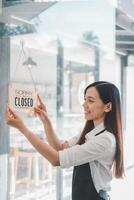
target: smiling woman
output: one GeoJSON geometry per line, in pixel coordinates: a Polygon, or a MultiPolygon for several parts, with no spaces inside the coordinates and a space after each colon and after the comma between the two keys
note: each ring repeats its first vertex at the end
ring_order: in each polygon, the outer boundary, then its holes
{"type": "Polygon", "coordinates": [[[103,121],[106,114],[108,112],[111,110],[111,106],[112,106],[111,102],[109,102],[106,104],[104,104],[100,97],[98,92],[97,91],[95,87],[89,87],[86,92],[84,99],[84,103],[83,105],[85,113],[85,116],[86,120],[92,120],[94,121],[94,125],[96,126],[102,121],[103,121]]]}
{"type": "MultiPolygon", "coordinates": [[[[75,1],[41,1],[37,0],[31,1],[19,1],[3,0],[2,11],[0,18],[0,89],[1,102],[0,105],[0,116],[1,120],[0,127],[0,174],[2,175],[0,179],[0,199],[5,200],[9,197],[9,199],[42,200],[71,199],[71,177],[73,167],[75,165],[73,178],[77,177],[78,179],[74,179],[73,187],[73,191],[77,190],[76,186],[80,183],[84,182],[85,186],[80,186],[83,194],[89,191],[86,186],[92,184],[88,182],[90,175],[89,172],[89,164],[91,171],[91,176],[97,193],[103,195],[110,190],[111,173],[109,173],[111,168],[112,152],[114,152],[115,136],[111,127],[107,126],[108,132],[101,120],[106,119],[110,112],[102,114],[106,107],[96,88],[90,88],[85,95],[85,99],[83,104],[83,92],[85,87],[92,82],[99,80],[107,80],[116,84],[122,93],[124,100],[122,105],[124,110],[126,92],[124,87],[126,78],[122,74],[124,71],[122,65],[127,66],[127,56],[118,56],[127,54],[122,50],[120,36],[127,34],[119,25],[120,19],[129,19],[130,16],[125,15],[120,11],[110,4],[111,0],[75,1]],[[29,142],[18,129],[8,129],[3,120],[5,107],[8,96],[13,98],[13,93],[8,94],[7,89],[9,83],[26,85],[26,89],[34,87],[29,74],[29,70],[24,66],[25,62],[29,57],[34,59],[38,67],[32,68],[32,73],[40,95],[47,106],[48,119],[45,120],[45,126],[41,124],[37,117],[33,115],[32,103],[27,99],[21,98],[31,98],[31,95],[22,95],[24,89],[20,90],[20,94],[15,94],[16,100],[14,108],[10,103],[11,109],[7,111],[10,116],[8,123],[14,120],[12,112],[17,120],[18,113],[23,119],[23,124],[27,138],[37,143],[33,144],[49,161],[37,153],[29,142]],[[19,48],[23,46],[26,54],[26,58],[22,55],[19,48]],[[50,144],[44,143],[39,142],[46,139],[46,133],[50,144]],[[47,148],[52,155],[50,161],[48,154],[45,154],[47,148]],[[66,168],[62,171],[60,167],[52,167],[52,165],[59,165],[66,168]],[[106,159],[106,153],[108,153],[106,161],[101,157],[102,153],[106,159]],[[84,115],[86,122],[82,131],[84,115]],[[87,99],[87,94],[96,98],[87,99]],[[40,136],[33,138],[32,130],[36,132],[34,136],[40,136]],[[86,161],[88,164],[78,168],[86,161]],[[104,171],[104,178],[100,177],[104,171]],[[115,56],[115,47],[118,54],[115,56]],[[94,173],[94,168],[99,171],[94,173]],[[115,39],[117,39],[117,45],[115,45],[115,39]],[[69,170],[66,166],[72,166],[69,170]],[[88,180],[83,181],[87,176],[88,180]],[[18,74],[14,72],[18,69],[18,74]],[[56,133],[52,134],[56,128],[56,133]],[[82,177],[80,182],[78,177],[82,177]],[[17,64],[21,67],[16,68],[17,64]],[[36,141],[37,138],[42,140],[36,141]],[[104,184],[107,179],[108,183],[104,184]],[[114,37],[116,33],[118,37],[114,37]]],[[[117,155],[121,154],[120,144],[117,144],[117,155]]],[[[125,9],[130,5],[128,0],[125,9]]],[[[78,192],[78,196],[77,200],[81,197],[78,192]]],[[[33,107],[35,106],[34,101],[35,97],[33,100],[33,107]]],[[[107,105],[114,107],[106,102],[107,105]]],[[[117,156],[117,160],[121,158],[117,156]]]]}
{"type": "Polygon", "coordinates": [[[30,142],[37,150],[41,154],[54,166],[60,166],[63,168],[65,168],[73,166],[74,168],[73,172],[72,193],[72,200],[101,200],[101,199],[105,200],[109,199],[108,191],[110,190],[110,183],[112,179],[112,175],[118,178],[122,178],[124,174],[123,153],[122,126],[121,122],[121,118],[120,97],[119,92],[116,86],[111,83],[103,81],[99,81],[91,84],[85,89],[84,96],[84,104],[83,104],[85,115],[86,124],[80,136],[78,136],[62,143],[58,138],[55,133],[51,122],[48,116],[47,110],[40,97],[38,95],[39,106],[35,108],[35,112],[43,124],[46,134],[49,145],[43,142],[33,133],[27,128],[19,116],[16,114],[8,107],[6,113],[7,124],[18,129],[30,142]],[[113,168],[113,174],[110,173],[113,168]]]}

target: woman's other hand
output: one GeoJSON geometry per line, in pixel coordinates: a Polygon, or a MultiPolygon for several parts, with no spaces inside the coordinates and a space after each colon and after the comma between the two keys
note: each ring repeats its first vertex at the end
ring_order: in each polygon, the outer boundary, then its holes
{"type": "Polygon", "coordinates": [[[38,101],[39,103],[38,108],[46,112],[47,112],[45,104],[44,104],[39,95],[37,95],[38,101]]]}
{"type": "Polygon", "coordinates": [[[6,112],[6,120],[8,125],[15,128],[19,129],[21,131],[25,126],[23,122],[19,116],[8,106],[7,105],[6,112]]]}
{"type": "Polygon", "coordinates": [[[47,112],[46,107],[41,99],[39,95],[37,95],[38,100],[39,104],[38,106],[34,108],[35,114],[37,114],[37,115],[44,124],[48,119],[49,121],[49,118],[47,112]]]}

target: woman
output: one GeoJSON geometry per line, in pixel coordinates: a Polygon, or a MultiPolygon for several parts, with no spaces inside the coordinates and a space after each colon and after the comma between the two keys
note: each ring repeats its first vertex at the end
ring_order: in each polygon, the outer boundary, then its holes
{"type": "Polygon", "coordinates": [[[8,107],[6,112],[7,120],[7,124],[18,129],[45,158],[54,166],[60,166],[63,168],[74,166],[73,174],[72,189],[72,200],[102,200],[100,199],[108,200],[109,198],[108,192],[110,189],[110,183],[112,179],[113,175],[117,178],[122,178],[124,174],[123,153],[123,140],[122,129],[121,114],[120,97],[119,92],[117,88],[114,84],[107,82],[103,81],[99,81],[91,84],[85,89],[84,94],[84,101],[83,105],[86,122],[83,130],[81,134],[75,137],[68,141],[62,143],[55,134],[50,120],[47,114],[47,109],[38,95],[39,105],[36,109],[35,107],[35,112],[43,123],[47,139],[50,145],[43,142],[26,127],[21,119],[8,107]]]}

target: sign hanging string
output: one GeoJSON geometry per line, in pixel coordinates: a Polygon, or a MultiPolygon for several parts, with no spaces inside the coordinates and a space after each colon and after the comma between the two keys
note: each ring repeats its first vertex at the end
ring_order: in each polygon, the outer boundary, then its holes
{"type": "MultiPolygon", "coordinates": [[[[21,49],[18,60],[16,64],[16,65],[13,77],[15,78],[16,77],[16,73],[19,67],[20,61],[23,55],[26,61],[27,60],[27,56],[24,48],[24,41],[23,40],[19,42],[21,42],[21,49]]],[[[37,93],[37,89],[36,84],[34,80],[32,72],[30,67],[27,66],[28,71],[33,84],[35,92],[37,93]]],[[[12,87],[12,84],[11,85],[12,87]]]]}

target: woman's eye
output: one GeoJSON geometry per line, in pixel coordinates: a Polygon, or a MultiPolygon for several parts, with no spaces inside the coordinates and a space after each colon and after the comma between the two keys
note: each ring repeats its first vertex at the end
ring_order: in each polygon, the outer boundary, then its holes
{"type": "Polygon", "coordinates": [[[88,102],[93,103],[95,101],[91,100],[88,100],[88,102]]]}
{"type": "Polygon", "coordinates": [[[84,102],[88,102],[93,103],[94,101],[90,99],[84,99],[84,102]]]}

